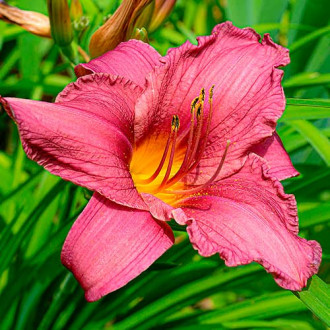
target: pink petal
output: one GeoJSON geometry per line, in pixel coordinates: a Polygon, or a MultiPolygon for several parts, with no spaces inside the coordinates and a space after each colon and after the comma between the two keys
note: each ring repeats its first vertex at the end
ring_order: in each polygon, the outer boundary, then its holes
{"type": "Polygon", "coordinates": [[[156,197],[150,194],[145,193],[141,193],[141,195],[144,201],[148,207],[148,209],[151,214],[155,219],[163,221],[168,221],[174,218],[180,223],[185,223],[188,219],[185,213],[179,208],[177,209],[173,207],[156,197]]]}
{"type": "Polygon", "coordinates": [[[116,202],[133,207],[143,209],[147,207],[136,190],[129,171],[128,165],[132,155],[133,127],[133,111],[136,98],[140,92],[140,88],[129,81],[100,74],[101,75],[91,75],[81,78],[75,83],[69,85],[58,97],[58,104],[11,98],[0,99],[9,114],[13,116],[18,126],[24,150],[28,157],[42,165],[50,172],[74,183],[96,191],[116,202]]]}
{"type": "MultiPolygon", "coordinates": [[[[229,21],[215,27],[211,36],[198,38],[198,47],[187,42],[179,48],[171,49],[166,57],[162,59],[164,65],[156,68],[147,80],[147,86],[145,91],[139,99],[136,108],[136,123],[135,128],[138,144],[147,137],[160,131],[166,127],[175,113],[180,117],[180,134],[187,132],[187,128],[190,124],[190,105],[192,100],[199,95],[201,88],[209,89],[214,83],[214,112],[211,131],[206,152],[204,153],[200,168],[199,183],[214,174],[228,139],[232,141],[223,171],[221,176],[227,176],[242,166],[249,149],[271,135],[275,129],[277,119],[281,116],[285,107],[285,100],[281,84],[283,71],[275,68],[289,63],[288,50],[272,42],[269,35],[265,35],[263,42],[259,42],[260,36],[250,28],[240,29],[233,26],[229,21]]],[[[209,102],[205,102],[207,114],[209,102]]]]}
{"type": "Polygon", "coordinates": [[[299,175],[299,173],[294,167],[291,161],[289,156],[285,150],[281,140],[276,131],[271,137],[267,138],[262,142],[251,149],[251,151],[266,159],[267,162],[270,168],[267,173],[272,176],[273,176],[279,180],[282,180],[299,175]]]}
{"type": "Polygon", "coordinates": [[[308,241],[297,236],[298,230],[296,203],[293,195],[286,195],[280,182],[266,174],[267,168],[263,160],[255,155],[251,155],[242,169],[233,176],[223,180],[200,196],[192,197],[181,203],[185,212],[190,218],[187,230],[193,245],[202,256],[208,256],[218,253],[225,261],[227,266],[235,266],[249,263],[255,261],[263,265],[268,272],[272,273],[277,283],[284,288],[292,290],[301,290],[306,284],[308,278],[317,272],[321,259],[321,248],[316,241],[308,241]]]}
{"type": "Polygon", "coordinates": [[[141,193],[141,195],[144,201],[148,207],[149,212],[151,213],[153,217],[159,220],[165,221],[169,221],[169,220],[174,217],[172,215],[173,207],[172,207],[158,198],[150,194],[145,193],[141,193]]]}
{"type": "Polygon", "coordinates": [[[85,291],[85,296],[88,301],[95,301],[107,294],[120,288],[136,277],[145,270],[167,250],[171,247],[174,241],[173,233],[167,224],[153,219],[149,212],[136,210],[120,206],[95,193],[82,213],[74,224],[68,235],[64,244],[61,256],[62,262],[74,275],[85,291]]]}
{"type": "Polygon", "coordinates": [[[99,57],[94,59],[87,63],[80,64],[75,67],[75,72],[78,77],[93,73],[107,73],[124,77],[143,87],[145,84],[145,77],[156,65],[160,65],[159,59],[161,58],[160,54],[153,48],[149,45],[141,41],[135,40],[129,40],[118,45],[114,50],[110,51],[99,57]]]}

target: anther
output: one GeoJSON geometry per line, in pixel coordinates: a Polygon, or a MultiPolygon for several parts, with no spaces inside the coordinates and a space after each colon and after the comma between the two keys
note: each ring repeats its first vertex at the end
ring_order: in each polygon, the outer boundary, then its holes
{"type": "Polygon", "coordinates": [[[213,93],[215,85],[212,85],[212,86],[209,91],[209,102],[211,102],[213,98],[213,93]]]}
{"type": "Polygon", "coordinates": [[[191,112],[192,114],[195,110],[196,105],[199,100],[199,97],[195,97],[191,103],[191,112]]]}
{"type": "Polygon", "coordinates": [[[202,88],[200,93],[199,100],[200,102],[204,102],[205,98],[205,90],[206,89],[202,88]]]}
{"type": "Polygon", "coordinates": [[[213,114],[213,93],[215,85],[212,85],[212,86],[209,91],[209,108],[207,121],[207,125],[204,139],[198,153],[197,158],[190,168],[189,167],[189,171],[190,171],[196,168],[201,159],[206,147],[207,142],[210,130],[210,126],[213,114]]]}
{"type": "Polygon", "coordinates": [[[200,118],[202,111],[202,105],[200,102],[197,107],[196,113],[196,117],[199,118],[200,118]]]}
{"type": "Polygon", "coordinates": [[[180,127],[180,123],[179,118],[177,115],[174,115],[172,119],[172,130],[177,131],[178,131],[179,127],[180,127]]]}
{"type": "Polygon", "coordinates": [[[177,129],[178,121],[178,116],[176,115],[175,114],[172,118],[171,126],[172,130],[173,131],[177,129]]]}

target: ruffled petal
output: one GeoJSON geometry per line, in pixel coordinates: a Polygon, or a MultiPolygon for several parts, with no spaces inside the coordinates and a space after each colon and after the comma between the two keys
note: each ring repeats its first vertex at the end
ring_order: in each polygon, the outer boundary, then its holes
{"type": "Polygon", "coordinates": [[[67,237],[63,247],[61,256],[62,262],[74,275],[85,291],[85,296],[88,301],[95,301],[107,294],[120,288],[136,277],[145,270],[167,250],[171,247],[174,241],[174,236],[169,226],[164,222],[154,220],[149,212],[136,210],[118,205],[95,193],[82,213],[74,224],[67,237]]]}
{"type": "Polygon", "coordinates": [[[251,151],[257,154],[265,159],[270,167],[267,173],[272,176],[273,176],[279,180],[283,180],[289,178],[294,177],[299,175],[299,173],[294,167],[287,152],[285,150],[281,140],[276,131],[271,137],[267,138],[262,142],[251,149],[251,151]]]}
{"type": "MultiPolygon", "coordinates": [[[[202,182],[213,175],[228,140],[232,141],[222,173],[222,177],[232,174],[243,165],[245,157],[252,146],[259,143],[267,137],[272,135],[275,128],[277,119],[282,115],[285,107],[285,99],[281,85],[283,71],[276,68],[289,63],[288,50],[272,42],[267,34],[260,43],[260,36],[250,28],[240,29],[233,26],[229,21],[215,27],[211,36],[198,37],[198,47],[187,42],[179,48],[171,49],[167,55],[162,60],[164,65],[156,68],[147,79],[147,85],[146,89],[137,102],[135,130],[138,144],[151,135],[156,135],[166,127],[173,115],[177,114],[180,119],[180,134],[185,134],[190,124],[190,105],[192,100],[199,95],[202,88],[209,90],[211,86],[215,84],[213,102],[213,115],[207,147],[199,167],[198,182],[202,182]]],[[[205,105],[205,113],[209,112],[207,99],[205,105]]]]}
{"type": "Polygon", "coordinates": [[[142,87],[145,85],[146,76],[156,65],[160,65],[159,59],[162,57],[157,51],[148,44],[134,39],[119,44],[115,49],[108,52],[101,56],[94,59],[87,63],[80,64],[75,67],[75,72],[78,77],[93,73],[107,73],[124,77],[134,82],[142,87]]]}
{"type": "Polygon", "coordinates": [[[208,256],[218,253],[225,261],[227,266],[235,266],[249,263],[255,261],[263,265],[267,271],[273,275],[277,283],[284,288],[292,290],[301,290],[306,284],[308,278],[317,272],[321,259],[321,246],[315,241],[308,241],[297,236],[298,230],[296,203],[293,195],[286,195],[279,181],[267,175],[267,167],[264,161],[256,155],[251,155],[241,170],[234,175],[221,181],[215,186],[195,197],[191,197],[180,203],[180,205],[190,219],[186,222],[188,226],[187,230],[193,245],[202,256],[208,256]]]}
{"type": "Polygon", "coordinates": [[[113,78],[108,75],[101,74],[97,75],[91,75],[81,78],[75,83],[69,85],[59,96],[56,103],[50,103],[12,98],[4,98],[0,100],[6,110],[17,123],[24,149],[28,157],[42,165],[50,172],[74,183],[96,191],[112,200],[124,205],[142,209],[146,208],[145,204],[136,190],[129,171],[129,163],[132,153],[134,107],[135,101],[140,92],[140,88],[129,81],[117,78],[113,78]]]}

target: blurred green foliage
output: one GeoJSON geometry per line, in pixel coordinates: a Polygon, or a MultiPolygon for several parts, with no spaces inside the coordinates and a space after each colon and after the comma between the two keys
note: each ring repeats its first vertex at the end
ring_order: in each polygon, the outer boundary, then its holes
{"type": "MultiPolygon", "coordinates": [[[[329,321],[329,293],[326,283],[329,279],[330,170],[329,125],[330,101],[328,101],[330,82],[329,42],[330,38],[329,16],[330,8],[328,0],[204,0],[178,0],[173,12],[163,26],[149,36],[151,44],[164,55],[169,47],[175,47],[188,40],[195,43],[196,36],[210,33],[214,25],[228,19],[240,27],[251,26],[261,33],[270,33],[274,40],[291,50],[291,64],[285,68],[284,87],[288,99],[286,112],[280,121],[278,131],[296,167],[301,173],[300,177],[284,181],[286,192],[296,194],[300,218],[301,236],[319,241],[323,248],[323,260],[318,277],[314,276],[306,290],[295,295],[278,287],[270,276],[257,264],[228,269],[217,256],[206,259],[200,258],[192,248],[184,232],[175,231],[178,243],[148,270],[125,287],[90,305],[84,300],[83,292],[73,277],[60,263],[60,250],[69,228],[87,202],[86,191],[49,174],[27,158],[23,152],[15,126],[5,113],[0,116],[0,329],[160,329],[257,329],[326,329],[325,322],[329,321]]],[[[31,35],[20,28],[0,21],[0,94],[8,96],[52,101],[67,83],[75,79],[71,65],[61,57],[59,50],[52,41],[31,35]]],[[[77,25],[75,33],[78,44],[86,51],[90,36],[103,21],[104,17],[115,10],[120,1],[82,0],[85,21],[77,25]]],[[[46,13],[45,0],[16,0],[9,3],[21,8],[46,13]]]]}

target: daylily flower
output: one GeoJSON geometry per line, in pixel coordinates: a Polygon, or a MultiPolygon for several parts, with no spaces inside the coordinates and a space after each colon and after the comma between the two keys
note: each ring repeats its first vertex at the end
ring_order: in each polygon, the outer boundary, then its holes
{"type": "Polygon", "coordinates": [[[250,28],[240,29],[227,22],[215,27],[211,36],[199,37],[197,47],[187,42],[179,48],[172,49],[162,58],[152,47],[140,41],[133,40],[122,43],[115,49],[88,63],[77,65],[76,70],[79,79],[65,88],[58,96],[54,104],[13,98],[2,98],[1,103],[8,113],[17,123],[24,149],[28,156],[54,174],[93,190],[94,194],[68,234],[62,250],[62,262],[72,272],[83,288],[87,301],[94,301],[124,285],[144,271],[174,243],[174,237],[167,221],[172,217],[180,224],[185,225],[193,246],[203,257],[218,253],[228,266],[237,266],[255,261],[263,265],[281,287],[297,291],[306,285],[307,279],[317,272],[321,257],[321,248],[317,242],[298,237],[297,209],[294,195],[286,195],[279,180],[298,175],[275,132],[276,122],[285,109],[285,99],[281,85],[283,73],[278,67],[289,63],[288,50],[274,43],[267,34],[260,43],[260,36],[250,28]]]}

